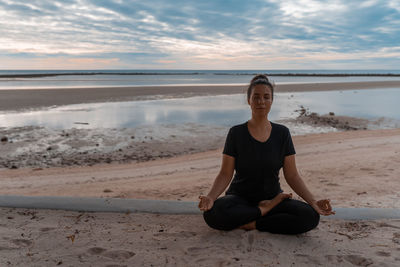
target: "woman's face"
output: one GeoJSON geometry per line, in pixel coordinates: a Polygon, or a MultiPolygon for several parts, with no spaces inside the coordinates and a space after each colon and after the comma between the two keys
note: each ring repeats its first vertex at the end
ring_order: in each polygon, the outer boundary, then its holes
{"type": "Polygon", "coordinates": [[[253,87],[252,92],[249,99],[248,100],[248,104],[250,105],[253,115],[260,116],[260,115],[267,116],[271,108],[272,102],[272,94],[271,89],[269,86],[262,84],[258,84],[253,87]]]}

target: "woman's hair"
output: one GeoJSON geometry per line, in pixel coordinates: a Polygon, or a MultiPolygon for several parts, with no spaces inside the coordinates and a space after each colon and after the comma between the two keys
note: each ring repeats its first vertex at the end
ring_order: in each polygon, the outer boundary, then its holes
{"type": "Polygon", "coordinates": [[[266,75],[262,74],[259,74],[252,78],[252,79],[247,90],[247,99],[249,100],[254,86],[259,84],[263,84],[268,86],[271,90],[271,97],[273,101],[274,87],[275,87],[274,83],[270,81],[266,75]]]}

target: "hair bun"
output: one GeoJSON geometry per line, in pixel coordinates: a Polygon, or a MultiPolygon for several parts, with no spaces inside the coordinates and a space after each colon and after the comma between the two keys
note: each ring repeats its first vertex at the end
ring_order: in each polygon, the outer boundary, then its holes
{"type": "Polygon", "coordinates": [[[251,83],[255,83],[254,82],[259,80],[261,81],[262,80],[266,80],[267,83],[271,83],[270,82],[267,76],[263,74],[259,74],[255,76],[254,76],[251,81],[251,83]]]}

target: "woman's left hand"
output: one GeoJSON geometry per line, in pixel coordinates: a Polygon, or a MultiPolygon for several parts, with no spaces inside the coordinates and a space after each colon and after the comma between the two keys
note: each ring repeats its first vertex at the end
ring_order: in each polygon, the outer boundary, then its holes
{"type": "Polygon", "coordinates": [[[331,205],[330,204],[330,200],[328,199],[324,199],[322,200],[316,201],[310,205],[321,215],[327,216],[330,215],[335,214],[335,213],[332,209],[331,205]]]}

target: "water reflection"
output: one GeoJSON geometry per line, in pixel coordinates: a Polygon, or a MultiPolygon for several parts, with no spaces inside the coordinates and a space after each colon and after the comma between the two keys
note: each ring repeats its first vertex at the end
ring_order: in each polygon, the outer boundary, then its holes
{"type": "MultiPolygon", "coordinates": [[[[0,78],[0,89],[14,89],[50,88],[68,88],[91,87],[146,86],[169,85],[188,85],[211,84],[241,84],[246,86],[253,76],[253,74],[245,75],[236,75],[232,73],[229,75],[215,75],[211,73],[204,73],[200,75],[102,75],[88,76],[82,75],[60,76],[48,77],[26,78],[0,78]]],[[[315,83],[338,82],[357,82],[380,81],[398,81],[400,77],[374,76],[355,76],[335,77],[313,76],[270,76],[274,82],[278,84],[285,83],[315,83]]]]}
{"type": "Polygon", "coordinates": [[[374,119],[383,117],[400,120],[400,115],[398,105],[400,101],[400,89],[396,88],[392,88],[390,89],[379,89],[363,90],[341,91],[313,92],[305,92],[296,94],[297,99],[311,110],[320,113],[327,113],[331,111],[339,115],[344,115],[369,119],[374,119]]]}
{"type": "MultiPolygon", "coordinates": [[[[20,113],[10,113],[0,114],[0,127],[6,127],[26,126],[31,125],[57,129],[78,128],[131,128],[146,125],[192,123],[228,126],[243,122],[249,119],[251,115],[245,95],[235,95],[205,96],[180,99],[172,99],[124,102],[85,104],[62,106],[45,110],[20,113]]],[[[378,89],[374,90],[342,91],[287,93],[276,93],[270,115],[270,119],[274,121],[289,118],[294,118],[299,114],[294,111],[302,105],[311,111],[323,114],[333,112],[338,115],[343,115],[371,119],[384,117],[400,121],[400,114],[397,105],[400,99],[400,89],[378,89]]]]}

